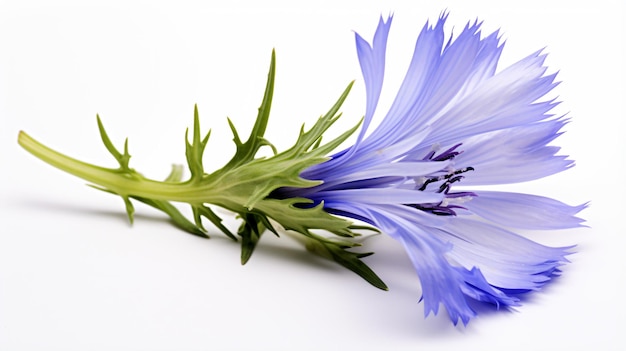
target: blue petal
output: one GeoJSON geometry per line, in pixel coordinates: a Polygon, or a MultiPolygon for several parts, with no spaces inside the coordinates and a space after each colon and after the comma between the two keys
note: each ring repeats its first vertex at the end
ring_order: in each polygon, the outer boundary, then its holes
{"type": "Polygon", "coordinates": [[[402,204],[425,203],[438,203],[443,200],[444,194],[403,189],[383,188],[365,188],[363,189],[350,189],[326,191],[322,191],[316,194],[314,198],[324,199],[324,201],[342,201],[367,204],[402,204]]]}
{"type": "Polygon", "coordinates": [[[425,316],[438,313],[440,304],[445,306],[452,321],[456,324],[460,318],[465,324],[476,315],[475,311],[470,307],[461,288],[464,283],[461,275],[455,268],[450,265],[444,255],[450,249],[449,245],[426,233],[405,218],[394,213],[385,211],[381,208],[366,207],[358,210],[366,217],[371,219],[374,224],[384,232],[399,240],[405,247],[420,279],[422,286],[422,298],[425,310],[425,316]]]}
{"type": "Polygon", "coordinates": [[[432,80],[433,73],[438,67],[444,38],[443,27],[446,17],[441,17],[434,28],[429,27],[427,22],[423,28],[416,43],[414,54],[405,78],[389,111],[376,130],[371,135],[367,140],[385,140],[393,142],[405,135],[412,133],[416,128],[420,128],[420,122],[417,115],[408,113],[415,108],[416,101],[420,100],[432,80]]]}
{"type": "Polygon", "coordinates": [[[400,241],[404,246],[416,270],[422,285],[422,299],[425,305],[425,315],[432,313],[437,314],[441,303],[445,307],[451,319],[455,325],[460,319],[465,325],[477,314],[470,306],[467,297],[499,306],[518,306],[518,299],[513,296],[509,296],[502,290],[492,285],[485,277],[477,267],[466,268],[451,261],[449,257],[455,248],[446,237],[432,235],[431,231],[436,230],[422,225],[430,221],[415,220],[427,215],[412,210],[406,207],[400,212],[396,206],[361,206],[350,210],[365,218],[384,232],[400,241]]]}
{"type": "Polygon", "coordinates": [[[385,60],[386,48],[389,31],[392,21],[392,16],[389,16],[386,23],[381,16],[374,38],[372,46],[359,35],[355,33],[357,51],[366,87],[366,93],[367,101],[365,117],[361,132],[358,138],[357,145],[362,138],[370,123],[376,109],[381,92],[384,78],[385,60]]]}
{"type": "Polygon", "coordinates": [[[564,257],[569,255],[572,247],[554,248],[544,246],[511,232],[489,224],[459,217],[451,219],[443,226],[431,232],[443,240],[447,240],[453,247],[448,254],[451,260],[468,269],[478,266],[490,285],[507,290],[527,291],[536,290],[549,281],[561,265],[569,261],[564,257]]]}
{"type": "Polygon", "coordinates": [[[561,229],[579,227],[584,220],[574,216],[585,208],[586,204],[575,206],[570,206],[550,198],[533,195],[507,192],[485,191],[474,191],[477,196],[464,205],[468,210],[490,221],[503,226],[527,229],[561,229]]]}
{"type": "MultiPolygon", "coordinates": [[[[354,167],[353,172],[336,172],[336,175],[315,190],[320,191],[330,188],[336,188],[340,184],[346,184],[350,189],[349,183],[359,182],[360,181],[385,177],[397,177],[401,178],[393,181],[389,180],[386,184],[390,185],[400,182],[407,178],[414,178],[431,174],[445,169],[450,163],[446,161],[435,162],[427,161],[408,162],[386,163],[374,165],[370,167],[354,167]]],[[[363,187],[367,184],[359,184],[363,187]]]]}
{"type": "Polygon", "coordinates": [[[364,119],[358,136],[354,145],[332,156],[330,160],[324,163],[316,165],[305,171],[302,176],[309,179],[319,179],[323,177],[329,169],[335,168],[347,161],[350,157],[358,148],[371,122],[377,106],[381,92],[384,78],[386,48],[389,31],[393,19],[390,15],[385,22],[381,16],[374,38],[372,46],[357,33],[355,33],[355,38],[358,56],[366,88],[366,110],[364,119]]]}
{"type": "Polygon", "coordinates": [[[462,147],[464,152],[455,158],[456,167],[472,167],[476,169],[464,179],[463,185],[487,185],[513,183],[532,180],[544,177],[566,170],[573,165],[573,161],[568,160],[566,156],[556,156],[560,148],[546,145],[561,134],[559,131],[566,121],[558,119],[535,123],[477,136],[464,140],[462,147]]]}
{"type": "Polygon", "coordinates": [[[555,87],[554,75],[542,76],[546,69],[542,65],[545,57],[536,53],[484,81],[470,93],[465,92],[465,97],[448,106],[445,110],[441,110],[434,119],[432,127],[434,132],[424,143],[437,142],[444,144],[456,142],[473,135],[527,124],[543,120],[548,118],[547,112],[555,106],[552,102],[538,103],[536,101],[555,87]]]}

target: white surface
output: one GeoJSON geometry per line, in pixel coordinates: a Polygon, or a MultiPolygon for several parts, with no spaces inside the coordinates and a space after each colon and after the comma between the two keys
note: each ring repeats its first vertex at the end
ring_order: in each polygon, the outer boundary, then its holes
{"type": "Polygon", "coordinates": [[[152,2],[105,2],[87,5],[81,1],[47,2],[0,2],[0,160],[2,164],[0,206],[0,350],[149,350],[296,349],[430,350],[623,349],[624,283],[626,276],[624,208],[624,78],[625,8],[621,1],[428,2],[390,1],[320,1],[306,6],[277,2],[231,1],[228,6],[191,3],[169,5],[152,2]],[[469,20],[484,19],[485,33],[500,28],[507,42],[502,63],[509,63],[545,46],[550,54],[547,62],[563,82],[556,91],[563,103],[556,112],[569,114],[573,120],[558,144],[578,162],[573,170],[541,181],[510,187],[551,196],[573,204],[592,200],[592,206],[582,213],[591,228],[528,235],[550,245],[580,244],[560,279],[532,297],[515,313],[485,313],[465,327],[453,327],[444,313],[424,320],[418,281],[400,245],[383,236],[372,239],[370,247],[378,253],[366,260],[390,286],[391,292],[377,291],[346,270],[305,253],[289,239],[267,235],[247,266],[239,266],[239,247],[216,232],[211,240],[201,240],[172,227],[159,213],[138,204],[135,226],[128,226],[120,199],[84,186],[83,182],[47,166],[19,148],[15,139],[21,129],[55,149],[98,165],[114,165],[98,138],[94,114],[99,113],[115,143],[129,136],[133,166],[153,178],[163,178],[172,163],[184,163],[183,131],[191,124],[194,102],[199,106],[203,127],[213,129],[206,160],[209,169],[223,164],[231,155],[233,148],[225,117],[229,115],[245,134],[260,102],[272,47],[276,49],[278,62],[275,101],[267,137],[281,149],[291,144],[302,121],[310,123],[331,105],[348,82],[356,78],[356,86],[343,109],[346,115],[334,131],[339,133],[364,114],[364,90],[357,61],[352,29],[371,39],[380,14],[395,13],[388,53],[390,85],[397,84],[410,57],[416,35],[427,19],[434,20],[444,8],[450,11],[449,27],[458,30],[469,20]]]}

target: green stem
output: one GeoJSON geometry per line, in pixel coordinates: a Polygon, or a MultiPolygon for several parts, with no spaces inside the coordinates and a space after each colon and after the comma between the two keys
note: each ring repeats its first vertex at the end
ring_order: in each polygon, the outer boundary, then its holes
{"type": "Polygon", "coordinates": [[[21,130],[18,137],[18,143],[26,150],[43,161],[59,169],[123,196],[135,196],[158,200],[184,202],[194,204],[206,202],[212,197],[211,187],[206,184],[199,185],[186,182],[175,183],[157,181],[121,172],[117,169],[106,168],[86,163],[62,154],[40,143],[21,130]]]}

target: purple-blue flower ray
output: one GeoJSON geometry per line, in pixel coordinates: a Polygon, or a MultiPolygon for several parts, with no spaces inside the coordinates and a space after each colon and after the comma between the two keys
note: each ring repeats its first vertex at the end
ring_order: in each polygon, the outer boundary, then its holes
{"type": "Polygon", "coordinates": [[[409,189],[397,189],[386,187],[383,188],[342,189],[338,190],[322,191],[316,194],[316,198],[324,199],[324,201],[336,201],[334,202],[344,201],[367,204],[376,204],[419,203],[438,203],[444,200],[444,194],[429,192],[420,192],[409,189]]]}
{"type": "MultiPolygon", "coordinates": [[[[562,133],[558,132],[567,121],[560,119],[534,123],[489,133],[480,134],[464,140],[462,147],[464,152],[455,157],[455,167],[462,168],[470,166],[476,168],[471,176],[464,180],[463,185],[488,185],[513,183],[527,181],[545,177],[566,170],[574,164],[564,156],[556,156],[560,148],[547,145],[562,133]]],[[[423,148],[414,154],[418,157],[426,152],[427,148],[423,148]]]]}
{"type": "Polygon", "coordinates": [[[523,229],[535,229],[539,230],[572,228],[580,226],[583,220],[575,216],[579,212],[586,207],[586,204],[575,206],[570,206],[556,200],[541,196],[517,193],[489,191],[475,191],[477,196],[465,205],[473,213],[486,219],[498,225],[523,229]]]}
{"type": "Polygon", "coordinates": [[[335,179],[326,182],[315,189],[316,193],[323,189],[327,189],[340,184],[347,184],[347,183],[380,178],[385,177],[400,177],[399,182],[404,182],[408,178],[419,176],[426,176],[446,168],[450,163],[445,161],[437,162],[416,161],[414,162],[400,162],[388,164],[377,164],[370,167],[340,176],[335,179]]]}
{"type": "Polygon", "coordinates": [[[540,50],[499,71],[497,65],[503,49],[498,32],[482,37],[479,22],[470,23],[455,37],[445,38],[444,29],[447,14],[443,14],[434,25],[426,24],[421,30],[405,77],[389,110],[374,130],[368,131],[376,111],[384,79],[386,46],[392,19],[380,20],[372,46],[356,33],[356,44],[365,84],[367,99],[364,122],[355,144],[331,156],[330,161],[310,167],[300,175],[307,179],[324,181],[320,186],[304,189],[280,189],[273,196],[284,197],[302,196],[323,204],[327,212],[360,220],[374,226],[403,244],[421,281],[425,315],[438,312],[440,305],[444,306],[455,325],[460,319],[464,324],[477,315],[468,301],[475,300],[502,307],[519,306],[518,294],[538,290],[560,272],[559,267],[565,263],[572,247],[552,248],[538,244],[503,228],[540,229],[561,229],[581,226],[583,221],[575,215],[587,206],[571,206],[542,196],[456,188],[462,186],[504,184],[538,179],[568,169],[574,162],[558,154],[559,148],[551,145],[568,120],[549,113],[559,103],[545,97],[557,84],[554,74],[546,74],[545,55],[540,50]]]}
{"type": "Polygon", "coordinates": [[[451,243],[453,248],[448,252],[448,256],[451,261],[468,269],[479,267],[489,284],[495,287],[513,290],[536,290],[549,281],[559,266],[567,262],[566,256],[572,247],[554,248],[544,246],[497,226],[459,216],[451,219],[445,225],[429,232],[451,243]]]}
{"type": "Polygon", "coordinates": [[[372,117],[376,109],[381,92],[384,78],[384,72],[386,48],[388,35],[392,20],[391,15],[385,23],[381,16],[374,38],[372,46],[358,34],[355,34],[356,45],[363,75],[367,81],[366,84],[366,117],[364,121],[362,130],[359,135],[356,144],[358,145],[368,127],[372,117]],[[383,67],[382,71],[379,67],[383,67]]]}
{"type": "Polygon", "coordinates": [[[504,292],[490,284],[478,268],[474,267],[468,269],[459,265],[450,264],[450,259],[454,246],[448,238],[443,238],[428,231],[428,224],[437,225],[437,220],[432,221],[428,218],[424,218],[424,226],[415,226],[414,221],[418,218],[427,216],[406,206],[392,205],[383,205],[374,207],[356,208],[345,207],[344,210],[371,220],[370,224],[375,225],[385,233],[400,241],[406,249],[418,273],[422,286],[422,299],[425,304],[425,316],[431,313],[438,314],[440,302],[446,309],[452,321],[456,324],[459,319],[466,325],[471,318],[476,316],[476,312],[471,308],[466,298],[468,296],[476,300],[492,303],[498,306],[517,306],[519,299],[514,296],[509,296],[504,292]]]}

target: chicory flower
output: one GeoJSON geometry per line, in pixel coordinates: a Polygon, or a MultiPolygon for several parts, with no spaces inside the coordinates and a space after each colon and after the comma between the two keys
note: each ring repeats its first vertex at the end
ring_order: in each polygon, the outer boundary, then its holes
{"type": "Polygon", "coordinates": [[[392,18],[381,19],[371,44],[356,33],[356,46],[366,88],[367,100],[363,125],[355,144],[333,155],[329,161],[309,167],[300,176],[324,182],[311,188],[282,189],[273,195],[284,198],[301,197],[310,199],[330,213],[360,220],[378,228],[403,244],[421,281],[426,316],[443,305],[454,325],[460,320],[465,324],[477,314],[469,301],[475,300],[506,308],[519,305],[519,295],[539,289],[556,275],[573,247],[546,247],[516,234],[513,229],[560,229],[580,226],[582,220],[574,216],[586,206],[569,206],[556,200],[536,195],[469,189],[465,186],[504,184],[534,180],[560,172],[574,165],[572,160],[556,155],[560,148],[548,145],[559,136],[567,119],[549,114],[558,102],[544,97],[557,85],[554,74],[546,74],[545,55],[539,50],[507,68],[496,70],[503,46],[496,32],[482,38],[479,22],[470,23],[454,38],[444,36],[445,14],[433,25],[426,24],[419,35],[408,71],[393,103],[378,126],[370,132],[369,128],[376,111],[384,79],[386,46],[392,18]]]}
{"type": "Polygon", "coordinates": [[[166,213],[178,227],[201,237],[209,237],[202,220],[208,220],[231,239],[242,242],[241,262],[246,264],[266,229],[277,234],[280,228],[300,235],[310,250],[336,261],[382,290],[388,287],[361,259],[370,254],[350,250],[361,244],[354,239],[363,226],[355,225],[345,217],[365,222],[403,243],[421,281],[426,316],[444,306],[453,322],[466,324],[476,313],[471,307],[471,299],[505,308],[518,305],[520,294],[539,289],[558,273],[572,247],[550,248],[531,241],[511,231],[515,229],[557,229],[581,226],[582,220],[575,215],[586,206],[569,206],[553,199],[534,195],[478,190],[470,186],[523,182],[551,175],[574,166],[572,160],[556,155],[560,148],[548,145],[559,136],[568,119],[549,114],[558,102],[544,98],[556,85],[554,74],[545,74],[544,55],[539,51],[498,72],[496,67],[503,48],[497,32],[482,38],[479,23],[468,24],[456,38],[446,38],[443,30],[447,15],[441,16],[433,27],[427,23],[421,31],[407,74],[389,111],[377,127],[370,130],[383,86],[387,38],[393,18],[381,19],[371,45],[357,34],[356,45],[366,86],[367,102],[361,129],[353,146],[327,157],[359,127],[357,126],[324,143],[321,138],[340,116],[339,110],[351,87],[351,83],[327,112],[306,131],[303,127],[292,147],[279,153],[264,136],[270,115],[275,77],[275,54],[271,60],[267,83],[257,118],[247,139],[243,140],[229,119],[237,151],[226,165],[210,173],[204,169],[203,158],[210,134],[201,135],[198,109],[194,111],[194,128],[186,134],[186,161],[191,176],[183,181],[183,166],[175,166],[164,181],[147,178],[130,166],[128,139],[121,150],[114,146],[98,116],[97,121],[103,144],[119,165],[110,169],[83,162],[47,147],[22,131],[17,140],[25,150],[51,165],[83,179],[96,188],[122,197],[131,222],[136,201],[166,213]],[[242,222],[235,235],[212,209],[217,206],[237,214],[242,222]],[[190,221],[171,202],[189,204],[194,216],[190,221]],[[260,158],[259,148],[270,146],[275,154],[260,158]]]}

